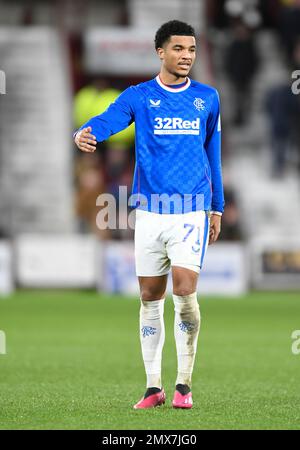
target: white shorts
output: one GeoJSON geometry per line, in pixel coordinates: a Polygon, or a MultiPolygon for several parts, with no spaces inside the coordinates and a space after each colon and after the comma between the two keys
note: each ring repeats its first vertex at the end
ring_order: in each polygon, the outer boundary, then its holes
{"type": "Polygon", "coordinates": [[[136,272],[137,276],[159,276],[167,274],[172,266],[176,266],[185,267],[199,273],[202,265],[208,242],[209,230],[209,215],[204,211],[198,211],[181,214],[159,214],[137,209],[136,213],[135,236],[135,252],[136,272]]]}

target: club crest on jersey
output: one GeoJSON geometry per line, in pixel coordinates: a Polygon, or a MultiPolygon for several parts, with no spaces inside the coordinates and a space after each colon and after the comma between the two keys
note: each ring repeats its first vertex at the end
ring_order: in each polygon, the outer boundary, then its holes
{"type": "Polygon", "coordinates": [[[161,100],[155,100],[157,101],[150,99],[150,107],[160,107],[161,100]]]}
{"type": "Polygon", "coordinates": [[[205,108],[205,104],[204,106],[205,101],[200,98],[195,98],[194,102],[193,103],[196,108],[198,111],[206,109],[205,108]]]}

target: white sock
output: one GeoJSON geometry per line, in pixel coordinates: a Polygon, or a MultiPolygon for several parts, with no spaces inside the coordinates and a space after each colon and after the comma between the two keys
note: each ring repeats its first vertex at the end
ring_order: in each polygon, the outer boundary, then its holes
{"type": "Polygon", "coordinates": [[[151,301],[145,301],[141,300],[140,317],[140,338],[145,369],[147,377],[147,387],[156,387],[161,388],[161,367],[162,351],[165,339],[165,331],[163,313],[164,315],[164,299],[151,301]]]}
{"type": "Polygon", "coordinates": [[[186,384],[191,388],[191,381],[197,347],[197,343],[200,327],[200,311],[197,299],[197,292],[186,296],[181,296],[173,295],[175,311],[174,331],[177,353],[178,372],[176,382],[176,384],[186,384]]]}

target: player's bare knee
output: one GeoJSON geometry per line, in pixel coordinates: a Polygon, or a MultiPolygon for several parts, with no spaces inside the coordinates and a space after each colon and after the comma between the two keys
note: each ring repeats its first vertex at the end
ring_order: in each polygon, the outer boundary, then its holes
{"type": "Polygon", "coordinates": [[[182,284],[178,283],[180,284],[174,284],[173,289],[173,294],[179,296],[186,296],[190,295],[194,293],[196,289],[194,283],[188,283],[182,284]]]}
{"type": "Polygon", "coordinates": [[[141,299],[144,301],[150,301],[159,300],[163,298],[164,298],[165,292],[159,289],[155,288],[143,288],[145,289],[141,289],[140,294],[141,299]]]}
{"type": "Polygon", "coordinates": [[[173,294],[179,296],[185,296],[193,294],[196,291],[197,287],[198,273],[181,267],[172,267],[173,289],[173,294]]]}

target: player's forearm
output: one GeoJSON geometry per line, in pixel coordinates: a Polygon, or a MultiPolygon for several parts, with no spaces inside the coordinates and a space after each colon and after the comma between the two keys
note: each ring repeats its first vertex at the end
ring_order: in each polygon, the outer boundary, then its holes
{"type": "Polygon", "coordinates": [[[75,138],[77,132],[78,132],[85,128],[90,127],[92,128],[93,132],[93,134],[96,138],[97,142],[101,142],[107,140],[111,134],[112,134],[110,128],[106,122],[101,116],[103,114],[96,116],[93,117],[79,128],[74,134],[73,137],[75,138]]]}
{"type": "Polygon", "coordinates": [[[224,210],[224,193],[222,176],[221,155],[220,140],[220,136],[216,136],[209,144],[207,150],[207,154],[210,166],[211,172],[212,199],[211,210],[222,213],[224,210]]]}
{"type": "Polygon", "coordinates": [[[126,128],[132,123],[134,118],[129,109],[128,105],[126,105],[122,100],[121,102],[120,97],[115,102],[111,104],[105,112],[92,118],[86,123],[80,127],[79,131],[84,128],[91,127],[96,138],[98,143],[107,140],[110,136],[115,134],[121,131],[126,128]]]}
{"type": "Polygon", "coordinates": [[[222,170],[221,163],[220,161],[218,162],[220,163],[211,165],[211,172],[212,194],[212,201],[211,210],[214,211],[222,213],[224,210],[224,193],[222,175],[222,170]]]}
{"type": "Polygon", "coordinates": [[[215,191],[213,187],[213,193],[212,200],[211,211],[215,212],[216,214],[220,213],[220,215],[223,213],[224,209],[224,200],[223,187],[221,190],[215,191]]]}

